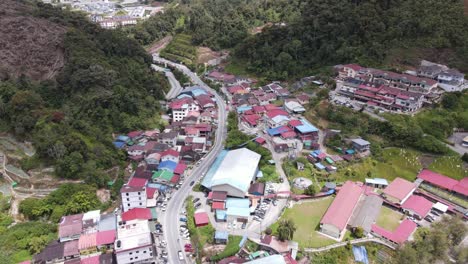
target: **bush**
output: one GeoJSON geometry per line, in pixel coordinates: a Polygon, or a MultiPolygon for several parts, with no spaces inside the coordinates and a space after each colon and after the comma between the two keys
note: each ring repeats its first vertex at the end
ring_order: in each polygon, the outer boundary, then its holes
{"type": "Polygon", "coordinates": [[[240,249],[239,244],[242,238],[241,236],[229,236],[229,240],[228,243],[225,248],[222,252],[216,255],[211,257],[211,261],[215,261],[215,262],[228,257],[235,255],[240,249]]]}

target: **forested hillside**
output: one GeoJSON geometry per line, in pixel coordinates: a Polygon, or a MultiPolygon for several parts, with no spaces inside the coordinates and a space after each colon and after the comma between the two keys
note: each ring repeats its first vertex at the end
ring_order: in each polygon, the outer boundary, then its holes
{"type": "Polygon", "coordinates": [[[346,62],[356,62],[366,66],[378,65],[387,60],[399,60],[406,64],[417,52],[426,58],[447,63],[464,71],[468,70],[468,20],[463,13],[463,1],[459,0],[440,1],[436,0],[387,0],[383,1],[361,0],[308,0],[302,8],[301,17],[284,27],[272,27],[262,33],[251,37],[237,46],[236,56],[247,61],[249,69],[272,78],[280,78],[285,79],[306,72],[311,68],[346,62]],[[399,47],[410,52],[402,57],[398,51],[399,47]],[[445,54],[438,58],[438,54],[445,54]],[[394,58],[387,58],[390,54],[394,58]]]}
{"type": "MultiPolygon", "coordinates": [[[[41,80],[22,72],[19,78],[12,76],[0,80],[0,131],[13,133],[18,138],[32,141],[37,151],[36,156],[22,161],[23,168],[29,169],[44,161],[55,166],[57,176],[67,178],[81,178],[101,186],[107,179],[103,175],[103,170],[112,166],[123,160],[123,155],[113,147],[111,134],[115,132],[158,126],[157,109],[157,100],[162,98],[163,90],[167,85],[163,77],[152,72],[150,68],[151,58],[138,43],[121,32],[101,29],[80,14],[63,10],[41,3],[8,0],[10,8],[17,9],[14,15],[23,17],[25,21],[44,21],[66,30],[61,39],[60,47],[56,47],[56,52],[63,53],[65,63],[54,79],[41,80]]],[[[12,30],[3,33],[18,36],[18,32],[12,30]]],[[[42,30],[29,23],[30,30],[42,30]]],[[[55,35],[50,37],[56,39],[55,35]]]]}
{"type": "Polygon", "coordinates": [[[207,46],[213,49],[235,48],[234,58],[246,66],[247,70],[272,79],[288,79],[309,74],[312,70],[325,66],[348,62],[355,62],[368,66],[387,66],[394,67],[417,64],[421,58],[448,64],[463,71],[468,71],[468,18],[463,14],[463,0],[385,0],[381,1],[367,0],[282,0],[274,1],[252,0],[183,0],[174,8],[169,8],[164,15],[155,16],[127,32],[141,44],[147,45],[169,34],[186,33],[192,36],[192,44],[207,46]],[[253,28],[265,26],[260,34],[252,34],[253,28]]]}

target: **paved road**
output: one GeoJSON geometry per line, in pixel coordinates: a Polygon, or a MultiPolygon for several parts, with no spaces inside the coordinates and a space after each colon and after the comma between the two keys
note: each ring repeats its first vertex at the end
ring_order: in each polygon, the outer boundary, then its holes
{"type": "Polygon", "coordinates": [[[165,230],[164,235],[167,242],[168,262],[169,264],[180,263],[178,256],[178,251],[183,249],[183,244],[181,239],[179,242],[179,220],[183,205],[185,200],[191,191],[192,187],[190,184],[192,181],[196,181],[202,177],[206,172],[219,154],[223,148],[223,145],[227,130],[226,125],[226,119],[227,115],[226,110],[226,105],[223,99],[218,93],[203,82],[196,74],[189,70],[186,66],[169,61],[161,58],[154,54],[153,57],[154,61],[158,63],[164,63],[172,66],[181,71],[191,79],[193,83],[209,91],[214,94],[217,103],[218,111],[218,129],[216,130],[215,139],[212,149],[205,157],[199,166],[194,168],[190,176],[185,181],[169,202],[167,206],[167,211],[161,220],[165,230]]]}
{"type": "Polygon", "coordinates": [[[168,80],[171,87],[170,91],[165,95],[166,99],[171,99],[175,97],[181,92],[183,88],[182,87],[172,72],[167,70],[167,69],[153,64],[153,65],[150,66],[155,70],[160,72],[164,72],[166,77],[168,80]]]}

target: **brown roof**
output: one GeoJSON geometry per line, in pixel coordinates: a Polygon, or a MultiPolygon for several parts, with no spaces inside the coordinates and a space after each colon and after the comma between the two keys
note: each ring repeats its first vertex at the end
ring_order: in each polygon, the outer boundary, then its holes
{"type": "Polygon", "coordinates": [[[62,259],[64,255],[64,244],[57,241],[54,241],[51,243],[44,249],[39,254],[35,255],[33,259],[33,263],[45,263],[52,260],[58,259],[62,259]]]}
{"type": "Polygon", "coordinates": [[[212,196],[212,200],[225,201],[227,197],[227,192],[221,191],[213,191],[212,196]]]}
{"type": "Polygon", "coordinates": [[[251,194],[258,194],[262,195],[264,194],[265,184],[261,182],[257,182],[253,184],[250,187],[248,192],[251,194]]]}
{"type": "Polygon", "coordinates": [[[58,232],[60,238],[76,235],[81,233],[82,229],[82,222],[83,214],[77,214],[75,215],[63,216],[59,224],[59,228],[58,232]]]}
{"type": "Polygon", "coordinates": [[[80,240],[71,240],[73,241],[68,241],[64,243],[64,251],[63,253],[64,257],[74,256],[75,255],[79,255],[78,245],[79,241],[80,240]]]}

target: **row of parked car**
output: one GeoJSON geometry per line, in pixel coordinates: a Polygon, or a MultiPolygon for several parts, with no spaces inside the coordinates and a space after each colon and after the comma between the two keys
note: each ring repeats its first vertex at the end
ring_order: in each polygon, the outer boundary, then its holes
{"type": "MultiPolygon", "coordinates": [[[[268,198],[262,200],[261,201],[257,206],[257,207],[254,212],[254,217],[252,218],[256,221],[260,221],[259,222],[263,220],[272,200],[268,198]]],[[[276,204],[276,199],[274,202],[275,206],[276,204]]]]}

